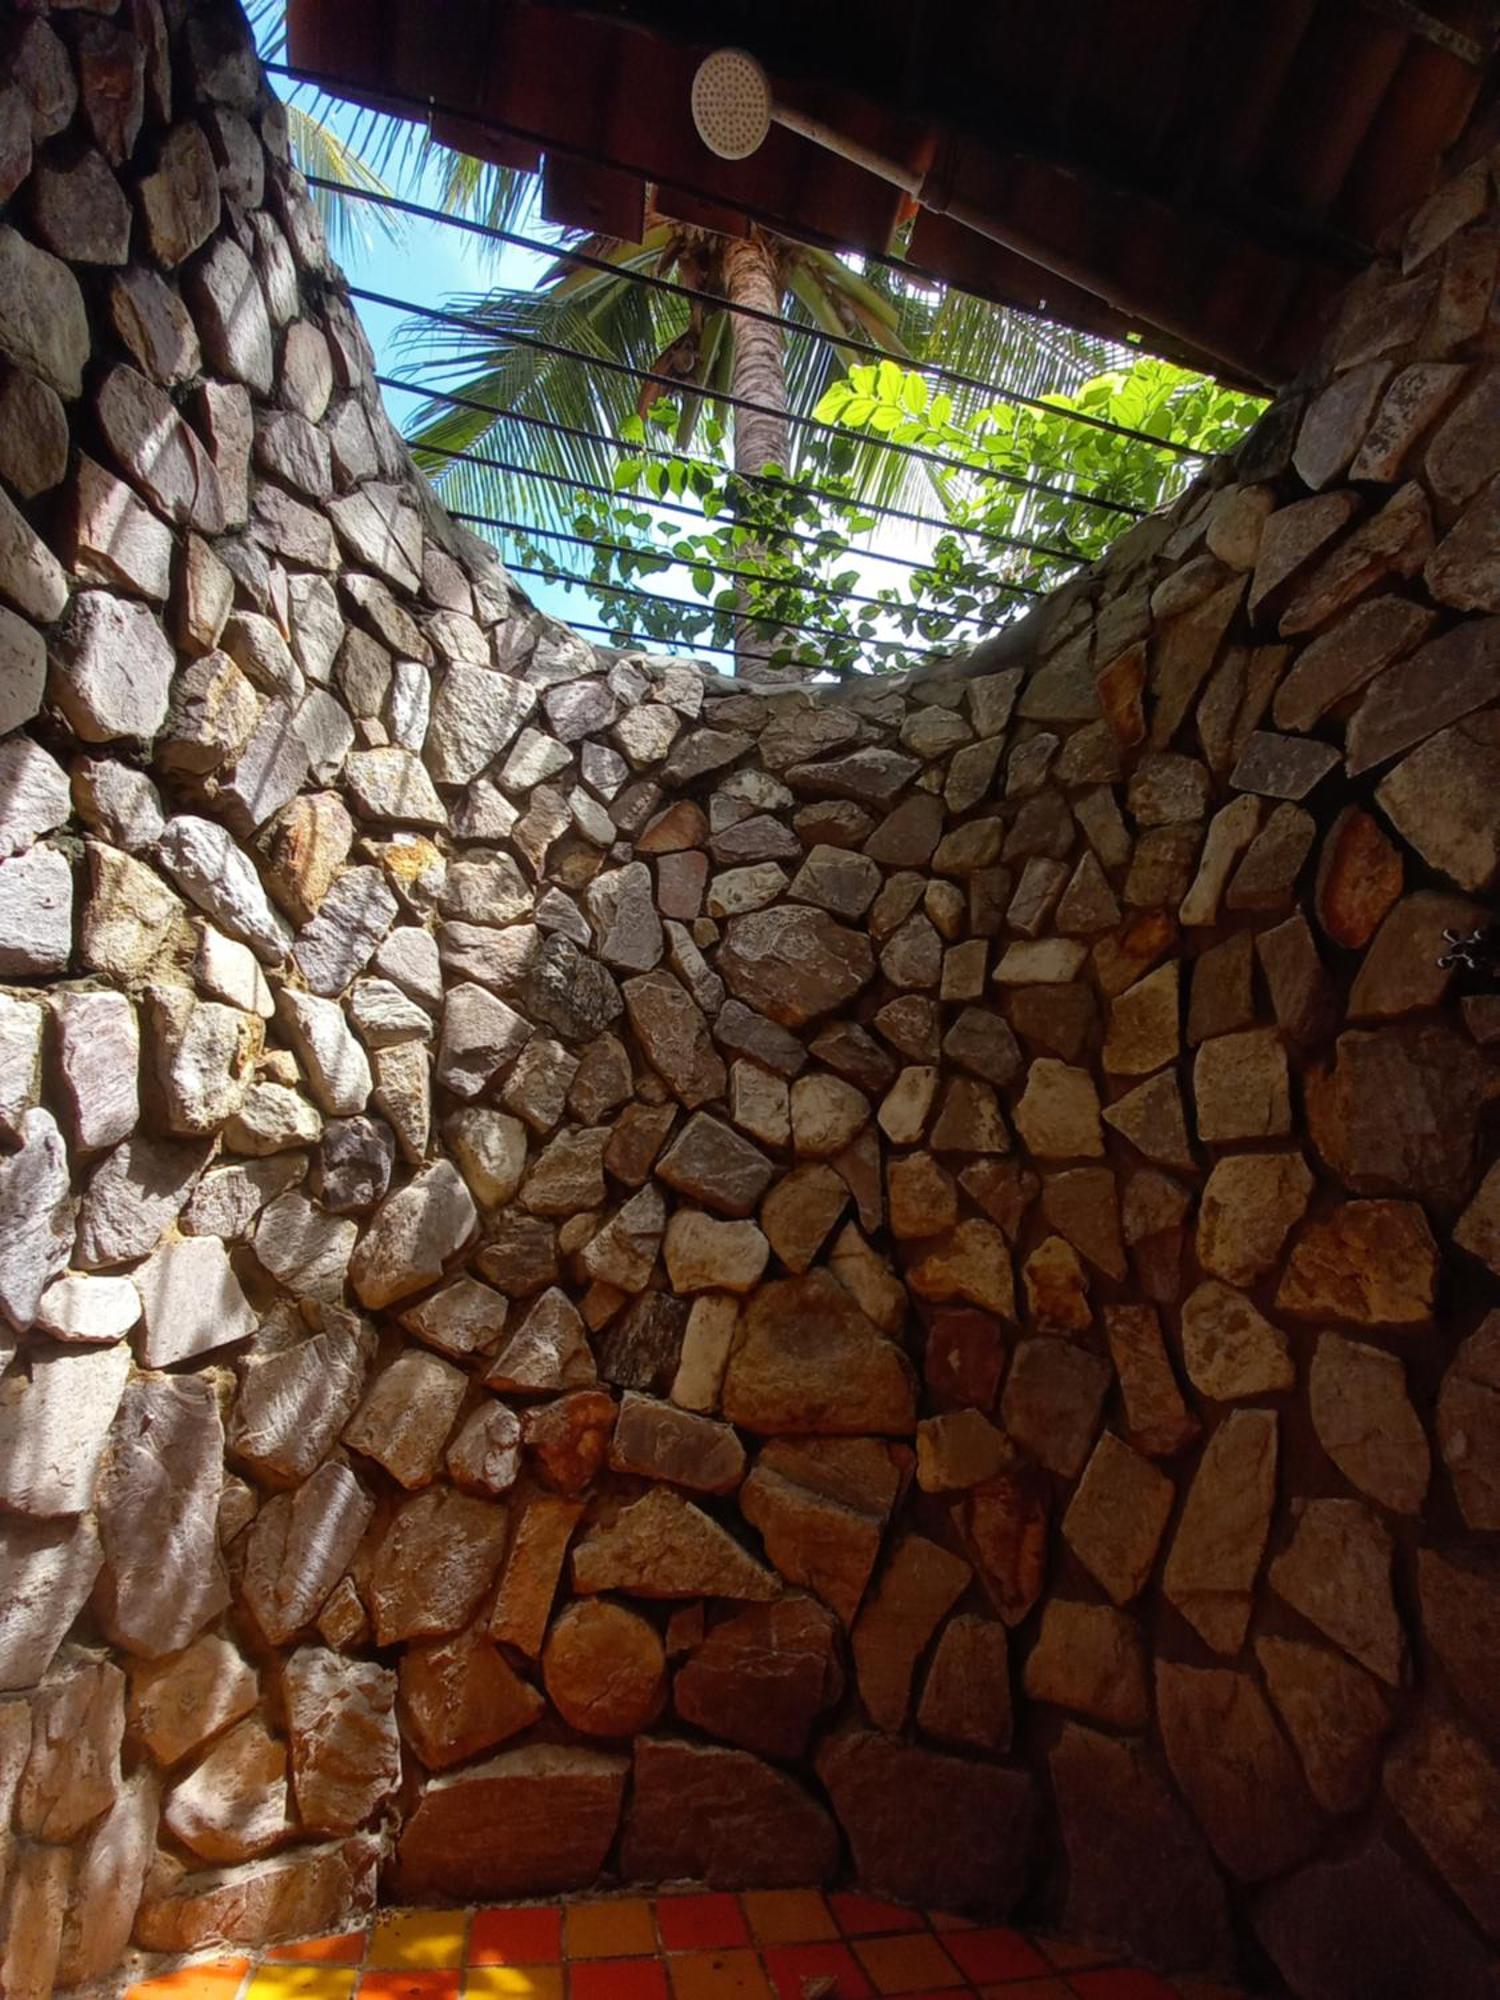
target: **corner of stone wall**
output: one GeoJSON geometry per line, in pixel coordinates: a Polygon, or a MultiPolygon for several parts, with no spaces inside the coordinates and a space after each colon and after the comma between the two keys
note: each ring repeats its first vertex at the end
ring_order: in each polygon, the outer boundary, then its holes
{"type": "Polygon", "coordinates": [[[988,648],[902,679],[754,692],[694,666],[599,651],[533,609],[413,473],[237,12],[217,4],[96,3],[0,13],[0,1556],[0,1856],[6,2000],[122,1981],[132,1957],[332,1929],[386,1896],[490,1899],[686,1877],[729,1888],[855,1880],[884,1896],[1035,1919],[1162,1966],[1279,1977],[1305,1997],[1489,1993],[1499,1914],[1500,1173],[1490,1168],[1500,1006],[1491,969],[1440,965],[1445,936],[1487,926],[1500,850],[1500,391],[1493,303],[1500,236],[1489,157],[1463,162],[1350,294],[1324,354],[1235,455],[988,648]]]}

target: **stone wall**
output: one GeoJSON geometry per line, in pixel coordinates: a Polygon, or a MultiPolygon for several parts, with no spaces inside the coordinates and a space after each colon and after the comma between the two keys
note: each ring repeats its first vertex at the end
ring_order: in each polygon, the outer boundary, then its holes
{"type": "Polygon", "coordinates": [[[749,693],[694,667],[599,652],[542,617],[430,502],[380,409],[362,339],[237,16],[176,0],[5,8],[0,101],[0,1165],[0,1776],[6,1996],[117,1981],[129,1946],[169,1952],[329,1927],[376,1897],[503,1897],[682,1876],[725,1886],[844,1880],[945,1907],[1027,1914],[1165,1965],[1281,1977],[1300,1996],[1488,1995],[1500,1919],[1500,1316],[1500,1168],[1487,1173],[1500,994],[1437,967],[1443,932],[1484,923],[1500,834],[1500,382],[1491,305],[1500,235],[1488,162],[1458,171],[1351,297],[1321,374],[1278,406],[1240,454],[1001,642],[954,670],[839,689],[749,693]]]}

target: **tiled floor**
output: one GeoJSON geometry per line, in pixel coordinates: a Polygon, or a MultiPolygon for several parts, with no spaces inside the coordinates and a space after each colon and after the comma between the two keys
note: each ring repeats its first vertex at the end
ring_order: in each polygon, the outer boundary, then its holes
{"type": "Polygon", "coordinates": [[[856,1894],[788,1890],[735,1894],[693,1893],[474,1910],[388,1910],[366,1929],[274,1948],[258,1960],[242,1957],[201,1963],[143,1980],[130,1988],[125,2000],[873,2000],[886,1994],[919,2000],[1135,2000],[1235,2000],[1225,1989],[1124,1968],[1086,1950],[937,1914],[926,1915],[856,1894]]]}

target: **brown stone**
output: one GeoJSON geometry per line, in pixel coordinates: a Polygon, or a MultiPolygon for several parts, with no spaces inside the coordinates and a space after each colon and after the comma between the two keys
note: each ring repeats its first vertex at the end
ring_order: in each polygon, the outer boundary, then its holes
{"type": "Polygon", "coordinates": [[[373,1662],[347,1660],[328,1650],[301,1648],[286,1662],[283,1677],[291,1755],[291,1773],[298,1814],[304,1827],[326,1834],[348,1834],[370,1819],[401,1781],[401,1752],[395,1717],[397,1680],[394,1672],[373,1662]]]}
{"type": "Polygon", "coordinates": [[[1296,1375],[1285,1335],[1262,1316],[1245,1294],[1212,1278],[1199,1285],[1182,1306],[1182,1343],[1185,1368],[1195,1388],[1205,1397],[1223,1402],[1276,1393],[1295,1386],[1296,1375]]]}
{"type": "Polygon", "coordinates": [[[1374,1674],[1392,1687],[1400,1685],[1405,1640],[1392,1596],[1392,1541],[1383,1523],[1357,1500],[1320,1499],[1304,1502],[1290,1546],[1270,1565],[1269,1580],[1276,1593],[1374,1674]]]}
{"type": "Polygon", "coordinates": [[[1359,1326],[1424,1326],[1433,1314],[1438,1265],[1437,1251],[1425,1215],[1417,1204],[1389,1201],[1350,1201],[1304,1227],[1293,1247],[1277,1296],[1277,1309],[1300,1318],[1342,1320],[1359,1326]]]}
{"type": "Polygon", "coordinates": [[[774,1579],[739,1543],[705,1513],[667,1487],[656,1487],[621,1509],[615,1517],[595,1524],[574,1550],[571,1563],[574,1590],[582,1595],[612,1590],[649,1598],[688,1598],[702,1595],[763,1602],[778,1594],[774,1579]]]}
{"type": "Polygon", "coordinates": [[[1176,1495],[1171,1481],[1111,1432],[1103,1433],[1098,1441],[1063,1519],[1062,1533],[1070,1548],[1117,1606],[1129,1603],[1146,1588],[1176,1495]]]}
{"type": "Polygon", "coordinates": [[[1428,1709],[1388,1756],[1384,1774],[1384,1790],[1438,1872],[1492,1942],[1500,1935],[1500,1768],[1460,1717],[1436,1707],[1428,1709]]]}
{"type": "Polygon", "coordinates": [[[1022,1341],[1016,1349],[1001,1401],[1001,1420],[1009,1436],[1037,1463],[1065,1478],[1075,1479],[1084,1468],[1114,1372],[1104,1359],[1069,1342],[1043,1338],[1022,1341]]]}
{"type": "Polygon", "coordinates": [[[1050,1753],[1049,1764],[1069,1863],[1065,1926],[1069,1934],[1120,1950],[1143,1962],[1217,1972],[1226,1968],[1231,1947],[1224,1883],[1195,1824],[1144,1749],[1070,1722],[1050,1753]]]}
{"type": "Polygon", "coordinates": [[[677,1672],[673,1694],[675,1710],[685,1722],[760,1755],[792,1761],[804,1757],[814,1723],[843,1694],[844,1678],[839,1662],[836,1620],[811,1598],[791,1595],[773,1604],[751,1607],[714,1626],[677,1672]]]}
{"type": "Polygon", "coordinates": [[[447,1487],[438,1487],[413,1495],[400,1506],[376,1549],[370,1570],[369,1597],[377,1643],[383,1646],[403,1640],[448,1634],[467,1624],[492,1583],[506,1543],[508,1516],[504,1505],[474,1498],[447,1487]]]}
{"type": "Polygon", "coordinates": [[[1340,1035],[1332,1069],[1311,1073],[1306,1084],[1308,1126],[1316,1150],[1342,1182],[1359,1194],[1407,1195],[1450,1210],[1466,1201],[1476,1177],[1478,1126],[1481,1109],[1493,1086],[1487,1063],[1464,1034],[1444,1020],[1422,1020],[1340,1035]]]}
{"type": "Polygon", "coordinates": [[[598,1388],[577,1390],[527,1411],[521,1427],[527,1453],[546,1484],[561,1493],[572,1496],[582,1492],[603,1468],[619,1407],[610,1392],[598,1388]]]}
{"type": "Polygon", "coordinates": [[[928,1668],[917,1713],[918,1724],[924,1734],[953,1748],[997,1752],[1010,1748],[1012,1719],[1006,1628],[992,1619],[974,1614],[956,1614],[944,1626],[928,1668]]]}
{"type": "Polygon", "coordinates": [[[1451,1686],[1491,1743],[1500,1738],[1500,1688],[1493,1669],[1500,1638],[1500,1567],[1488,1550],[1418,1551],[1417,1569],[1424,1638],[1441,1663],[1451,1686]]]}
{"type": "Polygon", "coordinates": [[[1393,594],[1356,607],[1347,617],[1304,649],[1276,690],[1272,713],[1279,729],[1309,731],[1328,710],[1338,706],[1426,636],[1434,621],[1431,611],[1393,594]]]}
{"type": "Polygon", "coordinates": [[[628,1738],[651,1726],[666,1699],[667,1683],[665,1655],[655,1629],[639,1614],[605,1599],[589,1599],[569,1605],[552,1626],[542,1656],[542,1673],[549,1698],[566,1721],[584,1735],[628,1738]]]}
{"type": "Polygon", "coordinates": [[[1194,1170],[1196,1162],[1188,1136],[1180,1088],[1175,1073],[1168,1070],[1129,1091],[1103,1109],[1104,1121],[1130,1141],[1145,1157],[1164,1164],[1194,1170]]]}
{"type": "Polygon", "coordinates": [[[1197,1252],[1204,1269],[1234,1285],[1248,1286],[1276,1264],[1287,1235],[1305,1213],[1314,1182],[1300,1152],[1232,1155],[1216,1162],[1204,1190],[1197,1228],[1197,1252]]]}
{"type": "Polygon", "coordinates": [[[902,1350],[882,1337],[829,1272],[821,1270],[761,1287],[742,1316],[723,1385],[722,1408],[729,1421],[758,1432],[856,1434],[874,1431],[909,1434],[915,1427],[916,1378],[902,1350]]]}
{"type": "Polygon", "coordinates": [[[1367,691],[1346,732],[1346,760],[1350,774],[1356,776],[1414,746],[1454,722],[1500,698],[1500,619],[1483,618],[1464,621],[1381,673],[1367,691]]]}
{"type": "Polygon", "coordinates": [[[1137,1622],[1114,1607],[1053,1598],[1045,1607],[1040,1628],[1024,1669],[1024,1689],[1031,1699],[1075,1712],[1117,1728],[1140,1731],[1148,1725],[1151,1707],[1143,1639],[1137,1622]]]}
{"type": "Polygon", "coordinates": [[[884,1528],[901,1484],[889,1447],[870,1439],[828,1439],[801,1443],[774,1441],[763,1448],[738,1497],[744,1517],[762,1533],[767,1556],[789,1583],[814,1591],[848,1624],[852,1623],[880,1551],[884,1528]]]}
{"type": "Polygon", "coordinates": [[[397,1854],[397,1880],[402,1897],[481,1901],[550,1894],[592,1886],[614,1841],[630,1766],[627,1759],[589,1748],[540,1743],[513,1750],[432,1781],[403,1830],[397,1854]]]}
{"type": "Polygon", "coordinates": [[[546,1704],[536,1689],[519,1676],[480,1628],[472,1627],[450,1638],[418,1643],[405,1649],[399,1663],[400,1708],[403,1722],[418,1755],[429,1770],[440,1771],[472,1758],[530,1727],[542,1715],[546,1704]]]}
{"type": "Polygon", "coordinates": [[[1383,834],[1374,818],[1352,805],[1341,813],[1325,837],[1319,863],[1315,895],[1317,919],[1331,942],[1354,950],[1367,944],[1402,891],[1403,867],[1399,851],[1383,834]]]}
{"type": "Polygon", "coordinates": [[[1256,1640],[1256,1651],[1272,1700],[1299,1755],[1312,1795],[1325,1811],[1338,1814],[1355,1811],[1369,1798],[1377,1776],[1380,1746],[1392,1723],[1390,1707],[1377,1682],[1359,1667],[1324,1648],[1297,1641],[1265,1637],[1256,1640]]]}
{"type": "Polygon", "coordinates": [[[330,1459],[293,1493],[278,1494],[258,1512],[248,1531],[241,1592],[262,1633],[274,1645],[284,1644],[313,1620],[338,1583],[370,1521],[374,1504],[346,1465],[330,1459]]]}
{"type": "Polygon", "coordinates": [[[514,1530],[489,1625],[490,1637],[514,1647],[530,1659],[538,1659],[569,1541],[585,1510],[583,1502],[535,1492],[527,1497],[514,1530]]]}
{"type": "Polygon", "coordinates": [[[251,1859],[282,1843],[291,1829],[287,1745],[271,1735],[260,1716],[250,1716],[221,1737],[194,1770],[179,1781],[167,1797],[163,1818],[173,1835],[203,1859],[218,1865],[251,1859]]]}
{"type": "Polygon", "coordinates": [[[1419,1514],[1429,1482],[1430,1456],[1426,1434],[1407,1394],[1404,1367],[1398,1356],[1332,1332],[1320,1333],[1309,1376],[1309,1404],[1320,1444],[1333,1462],[1358,1490],[1397,1513],[1419,1514]]]}
{"type": "Polygon", "coordinates": [[[1269,1888],[1257,1906],[1256,1926],[1264,1946],[1292,1989],[1326,2000],[1402,2000],[1432,1984],[1449,2000],[1490,2000],[1495,1987],[1488,1953],[1461,1918],[1418,1872],[1377,1838],[1346,1859],[1318,1862],[1269,1888]]]}
{"type": "Polygon", "coordinates": [[[720,1889],[818,1885],[830,1878],[838,1858],[837,1832],[828,1814],[796,1781],[742,1750],[649,1736],[635,1744],[632,1794],[621,1846],[621,1868],[629,1879],[646,1883],[690,1878],[720,1889]]]}
{"type": "Polygon", "coordinates": [[[228,1639],[206,1632],[183,1651],[156,1661],[133,1662],[127,1716],[131,1734],[145,1744],[158,1764],[166,1769],[255,1708],[259,1688],[254,1670],[244,1661],[228,1639]]]}
{"type": "Polygon", "coordinates": [[[1207,1143],[1224,1143],[1247,1139],[1285,1136],[1290,1130],[1291,1113],[1286,1054],[1276,1031],[1259,1029],[1207,1040],[1199,1047],[1194,1065],[1194,1089],[1199,1137],[1207,1143]]]}
{"type": "Polygon", "coordinates": [[[621,989],[628,1017],[648,1060],[690,1111],[723,1094],[726,1080],[725,1066],[711,1046],[707,1021],[685,988],[666,970],[660,969],[626,981],[621,989]]]}
{"type": "Polygon", "coordinates": [[[1035,1811],[1033,1783],[1027,1773],[908,1747],[875,1733],[855,1729],[830,1737],[819,1751],[815,1765],[851,1845],[858,1882],[866,1891],[919,1905],[937,1904],[1003,1917],[1018,1900],[1030,1871],[1035,1811]]]}
{"type": "Polygon", "coordinates": [[[875,962],[867,939],[837,923],[823,911],[790,905],[733,918],[716,966],[734,995],[784,1027],[796,1028],[848,1002],[873,976],[875,962]]]}
{"type": "Polygon", "coordinates": [[[1239,1651],[1248,1628],[1253,1590],[1268,1536],[1276,1488],[1278,1430],[1276,1413],[1266,1410],[1238,1410],[1230,1413],[1213,1433],[1199,1463],[1181,1513],[1163,1575],[1163,1592],[1213,1650],[1229,1656],[1239,1651]]]}
{"type": "Polygon", "coordinates": [[[1161,1660],[1156,1669],[1157,1706],[1164,1747],[1173,1772],[1221,1860],[1240,1880],[1256,1882],[1305,1858],[1322,1833],[1320,1817],[1297,1764],[1252,1676],[1223,1668],[1197,1669],[1161,1660]]]}
{"type": "Polygon", "coordinates": [[[622,1400],[609,1447],[608,1461],[612,1470],[642,1478],[664,1480],[693,1492],[722,1494],[734,1491],[745,1473],[744,1450],[731,1427],[644,1395],[627,1392],[622,1400]]]}
{"type": "Polygon", "coordinates": [[[1150,1306],[1117,1305],[1105,1308],[1105,1324],[1111,1356],[1120,1380],[1130,1441],[1151,1457],[1173,1456],[1198,1435],[1199,1423],[1187,1410],[1168,1359],[1156,1311],[1150,1306]]]}
{"type": "Polygon", "coordinates": [[[1380,806],[1402,837],[1431,865],[1471,892],[1489,888],[1500,866],[1500,813],[1495,806],[1494,789],[1500,778],[1500,717],[1487,709],[1431,736],[1385,776],[1376,794],[1380,806]]]}
{"type": "Polygon", "coordinates": [[[305,1848],[241,1868],[185,1873],[170,1869],[150,1878],[135,1924],[135,1941],[147,1950],[183,1953],[229,1942],[260,1948],[269,1937],[297,1937],[332,1930],[338,1923],[361,1920],[374,1910],[379,1842],[366,1835],[344,1841],[305,1848]]]}
{"type": "Polygon", "coordinates": [[[670,1186],[722,1214],[743,1218],[752,1214],[776,1171],[768,1158],[740,1134],[702,1111],[694,1113],[656,1164],[656,1174],[670,1186]]]}
{"type": "Polygon", "coordinates": [[[895,1735],[905,1725],[915,1664],[941,1621],[967,1587],[972,1573],[967,1563],[919,1535],[909,1534],[897,1545],[872,1595],[866,1600],[851,1637],[860,1697],[868,1714],[879,1727],[895,1735]]]}

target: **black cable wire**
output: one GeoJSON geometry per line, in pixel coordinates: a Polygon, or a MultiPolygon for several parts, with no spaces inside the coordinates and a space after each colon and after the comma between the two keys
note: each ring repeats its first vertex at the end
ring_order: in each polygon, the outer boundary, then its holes
{"type": "MultiPolygon", "coordinates": [[[[738,658],[733,648],[709,643],[701,640],[685,641],[653,639],[646,635],[630,634],[616,650],[651,650],[669,647],[700,653],[711,653],[730,658],[738,658]]],[[[598,622],[569,619],[567,625],[570,631],[595,632],[615,638],[615,628],[598,622]]]]}
{"type": "Polygon", "coordinates": [[[770,625],[776,630],[841,640],[860,647],[905,650],[914,645],[915,641],[868,638],[831,628],[792,622],[773,614],[724,609],[623,585],[600,582],[573,573],[508,562],[505,567],[510,574],[531,576],[565,586],[577,585],[585,590],[603,592],[688,611],[706,618],[770,625]]]}
{"type": "MultiPolygon", "coordinates": [[[[478,465],[531,481],[538,481],[593,495],[615,504],[632,502],[652,509],[671,512],[700,524],[711,523],[713,517],[682,503],[652,496],[629,495],[601,484],[454,447],[423,443],[421,451],[468,464],[478,465]]],[[[931,569],[932,563],[875,549],[855,548],[852,542],[842,553],[858,555],[861,559],[891,564],[915,571],[931,569]]],[[[757,539],[788,540],[827,552],[827,545],[821,538],[781,526],[767,524],[754,530],[757,539]]],[[[1007,544],[1075,564],[1079,559],[1072,552],[1018,538],[1006,538],[1007,544]]]]}
{"type": "MultiPolygon", "coordinates": [[[[360,286],[349,285],[350,296],[369,303],[503,341],[507,346],[524,348],[639,381],[659,385],[679,395],[686,390],[736,410],[771,415],[801,429],[848,438],[847,428],[724,391],[703,392],[672,376],[602,355],[590,356],[577,349],[536,336],[499,330],[478,315],[458,313],[395,298],[360,286]]],[[[1139,519],[1147,509],[990,467],[974,466],[919,447],[880,437],[864,438],[866,445],[953,472],[962,472],[1067,502],[1139,519]]]]}
{"type": "MultiPolygon", "coordinates": [[[[920,605],[905,606],[852,591],[841,590],[835,584],[768,577],[761,571],[740,568],[698,557],[655,556],[653,551],[626,544],[601,541],[559,530],[538,528],[485,515],[449,509],[451,518],[472,525],[484,525],[517,537],[538,536],[601,552],[643,556],[684,568],[700,568],[722,576],[796,589],[800,593],[836,598],[841,602],[867,605],[889,613],[905,610],[921,611],[920,605]]],[[[1013,596],[1036,597],[1043,594],[1034,587],[1001,583],[992,586],[1013,596]]],[[[978,623],[973,615],[951,614],[958,624],[978,623]]]]}
{"type": "Polygon", "coordinates": [[[905,371],[922,374],[1006,402],[1186,458],[1205,458],[1204,451],[1104,418],[1069,409],[1031,393],[991,383],[933,361],[897,354],[856,336],[835,334],[823,327],[735,301],[650,273],[625,267],[602,257],[459,216],[381,191],[350,185],[309,173],[308,184],[345,198],[355,199],[603,273],[701,305],[759,321],[784,331],[880,361],[891,360],[905,371]]]}
{"type": "MultiPolygon", "coordinates": [[[[445,391],[378,373],[375,378],[379,386],[488,416],[607,447],[621,454],[702,465],[720,475],[725,469],[714,462],[690,454],[644,444],[638,444],[532,413],[503,409],[453,391],[445,391]]],[[[745,483],[858,507],[861,512],[974,538],[992,546],[1013,548],[1051,557],[1076,565],[1084,560],[1079,553],[1023,537],[1006,535],[875,502],[765,474],[738,473],[733,476],[745,483]]],[[[439,453],[461,458],[469,455],[453,448],[407,440],[414,451],[439,453]]]]}

